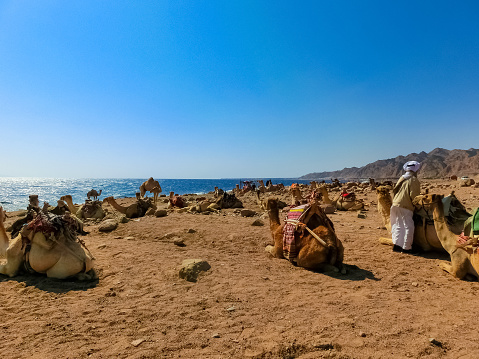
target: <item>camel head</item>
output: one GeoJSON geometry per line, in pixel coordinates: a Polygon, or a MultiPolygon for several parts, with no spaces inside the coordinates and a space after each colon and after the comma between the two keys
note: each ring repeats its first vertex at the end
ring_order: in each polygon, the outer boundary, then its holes
{"type": "Polygon", "coordinates": [[[109,202],[114,200],[114,197],[113,196],[109,196],[109,197],[104,198],[102,202],[105,203],[111,203],[109,202]]]}
{"type": "Polygon", "coordinates": [[[72,196],[70,195],[63,195],[65,196],[61,196],[60,199],[60,200],[65,201],[72,201],[72,196]]]}
{"type": "Polygon", "coordinates": [[[263,201],[263,208],[264,208],[269,211],[272,210],[277,210],[278,208],[278,199],[276,198],[269,198],[263,201]]]}
{"type": "Polygon", "coordinates": [[[376,192],[379,198],[382,198],[390,196],[390,190],[391,190],[390,186],[379,186],[376,188],[376,192]]]}

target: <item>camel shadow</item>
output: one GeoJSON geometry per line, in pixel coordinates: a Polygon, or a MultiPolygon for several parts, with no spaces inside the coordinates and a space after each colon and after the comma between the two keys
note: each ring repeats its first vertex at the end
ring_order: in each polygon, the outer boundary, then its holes
{"type": "Polygon", "coordinates": [[[34,287],[43,291],[60,294],[72,291],[86,291],[97,286],[99,282],[98,278],[88,281],[81,281],[73,279],[61,279],[49,278],[44,275],[43,274],[32,274],[21,274],[12,278],[4,276],[0,276],[0,282],[14,281],[20,283],[25,283],[26,287],[34,287]]]}
{"type": "Polygon", "coordinates": [[[362,269],[355,265],[349,265],[343,263],[343,265],[346,270],[346,274],[342,274],[338,272],[330,271],[312,271],[314,272],[323,274],[333,278],[341,280],[356,281],[360,281],[368,279],[375,281],[380,281],[380,278],[375,277],[374,273],[368,270],[362,269]]]}

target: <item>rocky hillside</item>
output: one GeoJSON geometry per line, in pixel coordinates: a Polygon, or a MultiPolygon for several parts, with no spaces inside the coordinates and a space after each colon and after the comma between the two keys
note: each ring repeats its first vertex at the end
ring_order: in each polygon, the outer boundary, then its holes
{"type": "Polygon", "coordinates": [[[419,173],[419,177],[424,178],[442,178],[449,177],[453,175],[462,176],[466,175],[471,176],[476,176],[479,172],[479,149],[460,150],[456,149],[452,150],[437,148],[430,152],[412,153],[406,156],[399,156],[395,158],[383,160],[379,160],[359,168],[355,167],[329,172],[324,172],[310,173],[299,178],[308,180],[337,178],[340,179],[365,179],[369,178],[382,179],[393,179],[397,178],[404,173],[402,168],[405,162],[411,160],[415,160],[422,163],[422,167],[419,173]]]}

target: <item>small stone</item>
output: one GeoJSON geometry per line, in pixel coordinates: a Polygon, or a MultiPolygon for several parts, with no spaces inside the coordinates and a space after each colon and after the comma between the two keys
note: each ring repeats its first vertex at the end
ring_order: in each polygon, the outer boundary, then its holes
{"type": "Polygon", "coordinates": [[[113,219],[109,219],[104,221],[99,225],[99,226],[98,230],[102,232],[110,232],[114,230],[118,227],[118,221],[117,221],[113,219]]]}
{"type": "Polygon", "coordinates": [[[211,267],[208,262],[200,259],[187,259],[183,260],[181,268],[179,272],[179,277],[188,281],[192,282],[196,282],[199,273],[203,271],[208,271],[211,267]]]}
{"type": "Polygon", "coordinates": [[[187,230],[187,233],[196,233],[196,230],[195,230],[191,228],[187,230]]]}
{"type": "Polygon", "coordinates": [[[358,217],[357,215],[358,218],[366,219],[367,215],[366,217],[366,214],[362,213],[358,213],[358,217]]]}
{"type": "Polygon", "coordinates": [[[241,216],[244,217],[251,217],[255,215],[256,213],[255,211],[247,209],[242,209],[240,212],[241,216]]]}
{"type": "Polygon", "coordinates": [[[252,226],[264,226],[263,220],[262,222],[260,219],[256,219],[252,224],[252,226]]]}
{"type": "Polygon", "coordinates": [[[436,346],[441,347],[443,346],[442,342],[439,341],[434,338],[429,338],[429,342],[433,345],[436,346]]]}
{"type": "Polygon", "coordinates": [[[107,247],[107,245],[106,244],[102,244],[97,247],[99,249],[103,249],[107,247]]]}
{"type": "Polygon", "coordinates": [[[187,245],[185,244],[183,239],[177,239],[172,242],[177,246],[181,247],[185,247],[187,245]]]}
{"type": "Polygon", "coordinates": [[[418,287],[418,283],[416,282],[412,282],[411,285],[415,287],[418,287]]]}
{"type": "Polygon", "coordinates": [[[163,217],[167,216],[168,212],[164,209],[160,209],[158,210],[153,214],[157,217],[163,217]]]}
{"type": "Polygon", "coordinates": [[[366,333],[362,331],[360,331],[359,334],[360,337],[366,337],[366,333]]]}
{"type": "Polygon", "coordinates": [[[212,338],[220,338],[221,337],[219,333],[214,333],[212,336],[212,338]]]}
{"type": "Polygon", "coordinates": [[[232,312],[236,310],[235,306],[232,306],[226,309],[228,312],[232,312]]]}
{"type": "Polygon", "coordinates": [[[139,346],[139,345],[145,341],[145,339],[138,339],[133,341],[132,340],[131,345],[133,345],[135,347],[139,346]]]}

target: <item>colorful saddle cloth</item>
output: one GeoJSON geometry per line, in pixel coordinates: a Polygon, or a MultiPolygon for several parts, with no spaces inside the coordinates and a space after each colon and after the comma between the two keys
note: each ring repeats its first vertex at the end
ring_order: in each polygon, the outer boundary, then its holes
{"type": "Polygon", "coordinates": [[[301,223],[301,220],[305,215],[310,206],[309,204],[302,205],[291,208],[287,215],[285,220],[285,224],[283,230],[283,254],[286,259],[293,261],[297,256],[297,250],[295,240],[295,234],[297,225],[301,223]]]}

